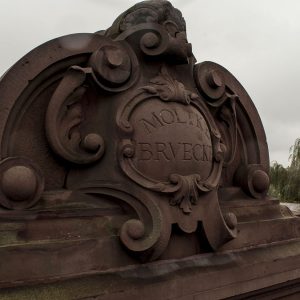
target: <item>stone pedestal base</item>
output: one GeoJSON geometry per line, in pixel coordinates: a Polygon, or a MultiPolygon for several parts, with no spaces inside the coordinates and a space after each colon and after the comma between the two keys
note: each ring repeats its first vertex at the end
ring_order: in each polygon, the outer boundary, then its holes
{"type": "Polygon", "coordinates": [[[299,299],[300,295],[300,239],[241,251],[226,251],[218,253],[198,255],[183,259],[162,261],[136,266],[130,266],[106,271],[102,273],[91,272],[84,277],[70,279],[63,281],[24,287],[5,288],[0,290],[0,296],[1,300],[10,299],[53,299],[57,300],[76,299],[122,300],[127,299],[141,299],[145,300],[156,299],[196,300],[215,299],[283,299],[299,299]]]}

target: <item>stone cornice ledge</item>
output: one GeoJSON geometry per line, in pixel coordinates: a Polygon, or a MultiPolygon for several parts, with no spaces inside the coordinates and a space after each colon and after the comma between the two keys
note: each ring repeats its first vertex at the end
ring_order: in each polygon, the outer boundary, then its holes
{"type": "Polygon", "coordinates": [[[18,299],[30,294],[46,295],[44,299],[91,299],[115,299],[138,299],[148,300],[155,295],[157,299],[175,299],[180,300],[195,299],[221,299],[239,296],[256,291],[253,299],[258,299],[266,293],[274,295],[279,291],[283,292],[284,287],[292,286],[294,288],[287,288],[285,293],[294,293],[300,290],[300,282],[295,282],[300,276],[300,240],[295,240],[239,251],[228,251],[220,253],[198,255],[178,260],[172,260],[160,261],[137,266],[130,266],[108,270],[104,272],[89,271],[85,273],[54,278],[29,280],[25,282],[1,283],[2,287],[6,285],[28,285],[24,287],[12,288],[1,288],[0,293],[1,299],[18,299]],[[276,286],[280,284],[280,289],[276,286]]]}

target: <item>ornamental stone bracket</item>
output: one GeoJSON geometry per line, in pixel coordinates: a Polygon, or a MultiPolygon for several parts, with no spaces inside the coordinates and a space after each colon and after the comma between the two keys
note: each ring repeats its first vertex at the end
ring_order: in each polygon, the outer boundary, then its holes
{"type": "Polygon", "coordinates": [[[299,220],[267,194],[269,186],[269,162],[267,142],[261,120],[251,99],[233,75],[217,63],[207,62],[197,63],[186,37],[186,24],[181,14],[168,1],[143,1],[121,14],[109,29],[92,34],[74,34],[58,38],[39,46],[20,60],[0,79],[0,229],[9,239],[0,240],[1,245],[0,256],[6,258],[7,263],[0,273],[0,286],[15,286],[19,282],[43,282],[113,269],[155,260],[180,259],[189,256],[255,247],[270,243],[299,238],[299,220]],[[25,261],[21,268],[15,263],[16,253],[25,261]],[[33,264],[39,265],[39,275],[29,272],[33,264]],[[277,235],[270,237],[269,233],[275,223],[278,228],[277,235]],[[265,231],[257,231],[257,223],[264,224],[265,231]],[[287,228],[292,221],[293,231],[287,228]]]}

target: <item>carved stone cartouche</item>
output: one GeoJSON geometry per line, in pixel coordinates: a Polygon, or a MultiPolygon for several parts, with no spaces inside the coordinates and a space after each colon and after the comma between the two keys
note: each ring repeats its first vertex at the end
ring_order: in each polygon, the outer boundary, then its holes
{"type": "MultiPolygon", "coordinates": [[[[197,63],[186,37],[185,21],[180,13],[168,1],[142,1],[120,15],[108,30],[92,34],[75,34],[53,40],[33,50],[13,66],[1,80],[0,85],[0,191],[0,221],[22,224],[22,230],[17,233],[13,243],[27,242],[29,247],[35,247],[36,240],[48,255],[39,257],[41,277],[50,278],[57,276],[56,272],[51,273],[44,260],[55,266],[57,262],[54,258],[62,253],[57,243],[67,243],[72,250],[67,257],[72,261],[74,253],[85,253],[90,263],[78,266],[71,263],[61,273],[70,274],[107,269],[150,260],[182,257],[205,252],[228,250],[263,244],[265,238],[255,233],[252,240],[245,242],[244,231],[249,221],[246,206],[264,205],[257,218],[264,219],[271,205],[275,217],[285,217],[279,203],[267,197],[269,161],[265,133],[258,114],[250,98],[240,84],[226,69],[212,62],[197,63]]],[[[13,272],[11,279],[25,279],[13,272]]],[[[32,257],[24,252],[24,260],[29,261],[32,257]]]]}

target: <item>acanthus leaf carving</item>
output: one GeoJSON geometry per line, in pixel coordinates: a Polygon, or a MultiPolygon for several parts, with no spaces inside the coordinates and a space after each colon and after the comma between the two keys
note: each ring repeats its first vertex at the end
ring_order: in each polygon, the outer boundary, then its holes
{"type": "Polygon", "coordinates": [[[170,205],[178,205],[182,210],[186,214],[190,214],[192,211],[192,205],[196,205],[199,198],[201,192],[207,192],[215,188],[211,186],[210,187],[206,186],[205,182],[201,182],[201,177],[199,174],[195,174],[186,176],[184,176],[177,174],[171,174],[170,177],[170,182],[174,184],[176,189],[173,196],[170,201],[170,205]]]}
{"type": "Polygon", "coordinates": [[[142,88],[150,94],[155,94],[159,96],[161,100],[166,101],[170,101],[179,102],[185,104],[190,104],[192,99],[197,99],[198,95],[186,89],[184,85],[180,82],[173,78],[169,73],[166,67],[167,66],[163,66],[160,71],[159,75],[150,80],[150,84],[142,88]]]}
{"type": "Polygon", "coordinates": [[[87,89],[83,86],[86,79],[86,70],[80,67],[74,66],[67,71],[53,95],[48,106],[46,117],[46,132],[48,140],[53,150],[61,157],[73,163],[80,164],[85,164],[93,162],[101,158],[104,152],[104,143],[103,139],[98,133],[92,132],[82,135],[80,127],[83,121],[82,108],[81,100],[87,89]]]}

